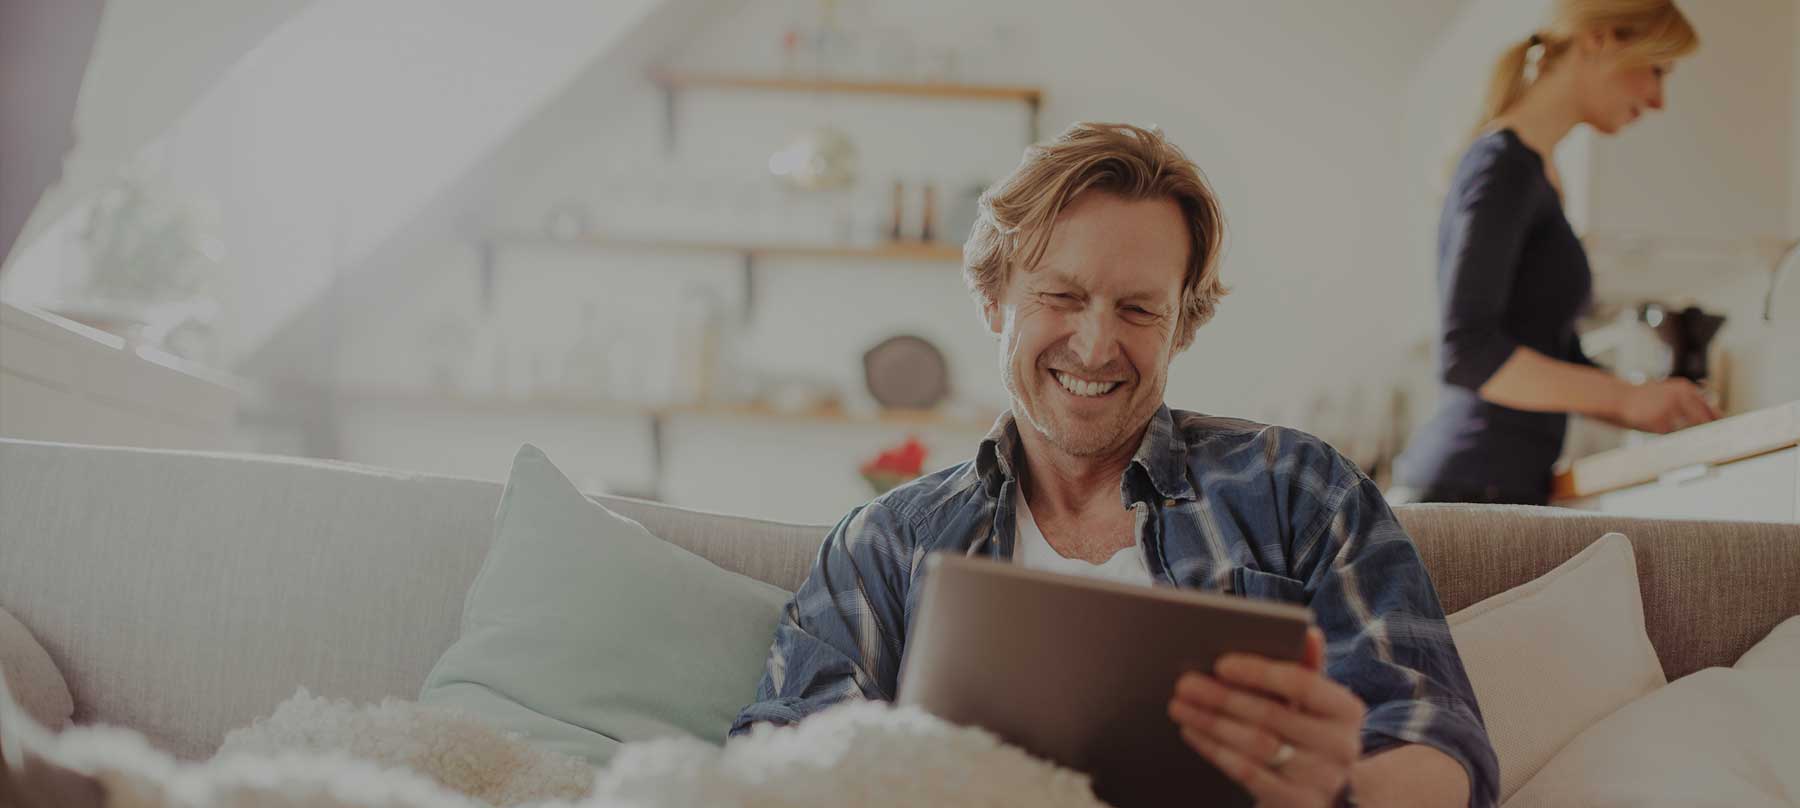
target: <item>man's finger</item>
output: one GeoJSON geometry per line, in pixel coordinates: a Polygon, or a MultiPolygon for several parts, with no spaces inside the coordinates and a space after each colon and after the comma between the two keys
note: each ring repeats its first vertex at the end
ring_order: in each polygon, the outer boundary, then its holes
{"type": "Polygon", "coordinates": [[[1302,665],[1311,671],[1323,671],[1325,658],[1325,639],[1321,630],[1316,627],[1308,627],[1306,634],[1305,647],[1302,661],[1302,665]]]}
{"type": "Polygon", "coordinates": [[[1347,689],[1320,674],[1293,663],[1278,662],[1254,655],[1228,654],[1221,658],[1215,666],[1216,673],[1223,682],[1254,688],[1286,700],[1308,712],[1329,717],[1361,720],[1365,708],[1361,701],[1347,689]]]}
{"type": "Polygon", "coordinates": [[[1254,761],[1243,754],[1197,731],[1184,729],[1181,734],[1187,743],[1228,777],[1242,786],[1256,799],[1256,804],[1262,808],[1272,808],[1276,806],[1302,806],[1319,803],[1319,799],[1310,795],[1305,789],[1274,774],[1258,761],[1254,761]]]}
{"type": "Polygon", "coordinates": [[[1277,753],[1285,740],[1272,732],[1252,723],[1236,720],[1225,715],[1196,706],[1189,702],[1178,699],[1170,703],[1169,713],[1172,719],[1183,728],[1196,730],[1237,749],[1255,760],[1271,760],[1277,753]]]}
{"type": "MultiPolygon", "coordinates": [[[[1241,753],[1251,760],[1264,762],[1265,767],[1279,755],[1284,741],[1264,729],[1176,701],[1171,704],[1170,713],[1183,730],[1194,730],[1241,753]]],[[[1329,755],[1322,755],[1299,744],[1289,744],[1293,750],[1291,759],[1278,770],[1272,770],[1277,776],[1325,792],[1332,792],[1340,785],[1351,764],[1349,760],[1335,760],[1329,755]]]]}
{"type": "Polygon", "coordinates": [[[1171,706],[1171,717],[1187,726],[1183,717],[1196,717],[1196,729],[1208,729],[1208,713],[1222,715],[1255,726],[1261,727],[1300,748],[1311,750],[1320,757],[1347,765],[1355,762],[1360,756],[1360,737],[1356,731],[1342,727],[1329,720],[1305,714],[1285,705],[1249,691],[1227,685],[1199,674],[1189,674],[1178,681],[1175,702],[1195,712],[1178,712],[1171,706]]]}

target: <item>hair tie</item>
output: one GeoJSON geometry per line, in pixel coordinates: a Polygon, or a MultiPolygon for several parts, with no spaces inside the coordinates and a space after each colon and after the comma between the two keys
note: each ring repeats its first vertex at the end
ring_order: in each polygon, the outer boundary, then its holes
{"type": "Polygon", "coordinates": [[[1541,34],[1533,32],[1527,41],[1521,72],[1524,79],[1527,83],[1535,83],[1541,72],[1541,66],[1546,54],[1547,46],[1545,39],[1541,34]]]}

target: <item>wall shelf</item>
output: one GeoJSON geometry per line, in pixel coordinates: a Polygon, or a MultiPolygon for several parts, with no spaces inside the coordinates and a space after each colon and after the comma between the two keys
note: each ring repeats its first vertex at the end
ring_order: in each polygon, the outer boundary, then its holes
{"type": "Polygon", "coordinates": [[[719,404],[653,405],[571,395],[536,395],[524,397],[401,389],[355,388],[334,390],[332,399],[338,408],[402,409],[417,412],[453,412],[480,415],[508,416],[575,415],[591,417],[639,417],[648,419],[652,457],[651,488],[628,493],[634,497],[658,500],[666,466],[665,433],[671,420],[682,419],[746,420],[768,423],[821,426],[870,426],[913,429],[947,429],[984,433],[992,426],[993,418],[982,419],[968,414],[933,410],[889,410],[866,413],[850,412],[837,405],[797,410],[783,410],[761,404],[719,404]]]}
{"type": "Polygon", "coordinates": [[[677,418],[683,417],[756,420],[821,425],[898,426],[928,428],[988,429],[993,419],[983,419],[937,410],[884,410],[865,413],[849,411],[838,405],[789,410],[756,403],[723,403],[651,405],[596,397],[562,394],[536,394],[522,397],[423,390],[375,388],[348,388],[335,391],[333,398],[339,405],[419,409],[451,410],[481,414],[572,414],[598,416],[677,418]]]}
{"type": "Polygon", "coordinates": [[[945,82],[913,82],[818,78],[812,79],[701,73],[659,70],[651,72],[651,80],[664,92],[666,148],[674,149],[676,131],[675,94],[692,89],[828,94],[880,95],[934,99],[1012,102],[1024,103],[1028,111],[1027,143],[1035,143],[1039,137],[1039,119],[1044,94],[1041,88],[1031,86],[968,84],[945,82]]]}
{"type": "Polygon", "coordinates": [[[1043,90],[1029,86],[966,84],[939,82],[909,82],[741,76],[735,75],[657,71],[652,74],[652,80],[660,86],[677,90],[695,88],[720,89],[747,89],[792,92],[817,92],[863,94],[877,94],[956,99],[1018,101],[1031,105],[1042,104],[1043,90]]]}
{"type": "Polygon", "coordinates": [[[533,247],[630,251],[634,250],[736,254],[753,258],[844,258],[887,261],[960,262],[963,253],[958,245],[916,242],[895,242],[864,245],[845,244],[739,243],[596,236],[561,238],[522,233],[518,234],[499,234],[489,237],[488,242],[497,247],[533,247]]]}
{"type": "Polygon", "coordinates": [[[924,262],[961,265],[962,253],[960,246],[939,243],[897,242],[862,245],[845,244],[737,243],[636,238],[595,235],[572,238],[559,238],[527,233],[502,233],[490,236],[480,244],[480,285],[483,309],[491,312],[496,291],[496,252],[502,248],[533,248],[574,250],[679,252],[738,256],[743,274],[745,290],[743,308],[746,318],[752,312],[756,298],[755,270],[759,261],[767,259],[842,259],[877,262],[924,262]]]}

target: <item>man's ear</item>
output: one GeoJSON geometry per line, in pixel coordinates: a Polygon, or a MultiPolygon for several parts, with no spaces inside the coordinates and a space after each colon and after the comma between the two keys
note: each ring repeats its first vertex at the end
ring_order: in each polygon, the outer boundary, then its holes
{"type": "Polygon", "coordinates": [[[993,335],[998,336],[1004,332],[1004,316],[997,302],[989,300],[981,304],[981,315],[989,330],[993,335]]]}

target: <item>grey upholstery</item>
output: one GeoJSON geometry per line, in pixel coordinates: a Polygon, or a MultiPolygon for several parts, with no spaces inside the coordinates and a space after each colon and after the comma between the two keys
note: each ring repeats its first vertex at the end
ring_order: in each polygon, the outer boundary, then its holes
{"type": "MultiPolygon", "coordinates": [[[[68,681],[79,721],[133,726],[175,753],[192,758],[211,753],[227,730],[264,715],[298,688],[358,701],[413,697],[429,668],[456,636],[463,596],[487,549],[501,484],[283,458],[62,445],[0,439],[0,603],[36,636],[68,681]]],[[[1535,577],[1610,530],[1626,532],[1637,548],[1650,632],[1671,678],[1707,665],[1727,664],[1784,616],[1800,613],[1800,526],[1615,519],[1554,510],[1455,506],[1412,506],[1401,509],[1450,611],[1535,577]]],[[[792,590],[802,580],[828,527],[764,522],[628,500],[598,498],[657,534],[731,569],[792,590]]]]}

